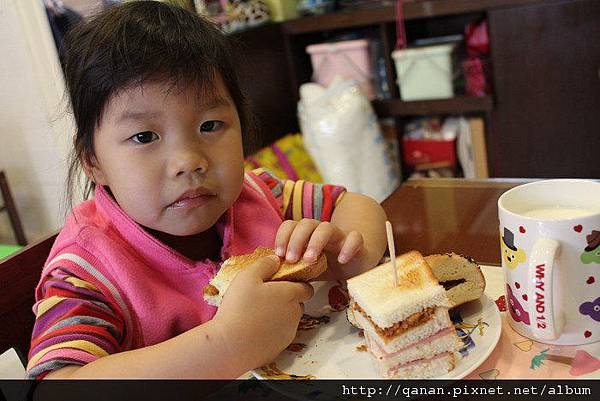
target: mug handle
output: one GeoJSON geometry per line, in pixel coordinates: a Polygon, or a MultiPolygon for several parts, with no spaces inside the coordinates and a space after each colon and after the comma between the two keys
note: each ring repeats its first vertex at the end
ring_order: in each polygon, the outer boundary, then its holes
{"type": "Polygon", "coordinates": [[[532,248],[530,257],[528,273],[528,280],[530,299],[528,303],[528,310],[531,321],[531,328],[533,336],[541,340],[553,340],[559,337],[561,329],[556,323],[554,311],[553,286],[554,266],[554,262],[558,255],[560,249],[560,245],[556,240],[548,238],[539,238],[532,248]]]}

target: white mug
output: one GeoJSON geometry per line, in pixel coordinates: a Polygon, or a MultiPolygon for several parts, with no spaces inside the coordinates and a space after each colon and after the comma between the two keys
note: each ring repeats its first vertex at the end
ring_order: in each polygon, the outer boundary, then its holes
{"type": "Polygon", "coordinates": [[[498,200],[501,252],[507,303],[510,314],[508,322],[517,333],[543,343],[562,345],[579,345],[600,341],[600,183],[587,180],[557,179],[532,182],[507,190],[498,200]]]}

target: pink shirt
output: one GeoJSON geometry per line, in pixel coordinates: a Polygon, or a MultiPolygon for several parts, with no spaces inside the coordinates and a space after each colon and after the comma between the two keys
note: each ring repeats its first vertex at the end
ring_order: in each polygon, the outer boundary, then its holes
{"type": "MultiPolygon", "coordinates": [[[[122,210],[104,188],[97,187],[94,199],[86,201],[76,207],[68,218],[51,251],[36,292],[36,319],[28,368],[30,377],[39,377],[68,363],[83,364],[107,354],[152,345],[173,337],[211,319],[216,310],[202,299],[202,289],[219,268],[219,261],[194,261],[180,254],[151,236],[122,210]]],[[[284,198],[294,199],[289,192],[285,197],[283,189],[286,185],[260,169],[257,173],[246,173],[241,195],[216,224],[223,241],[221,256],[223,260],[230,256],[252,252],[258,246],[273,246],[275,236],[288,206],[284,198]]],[[[343,187],[319,186],[317,191],[311,185],[311,194],[301,184],[297,191],[307,197],[305,204],[329,205],[330,210],[343,192],[343,187]],[[331,199],[323,202],[323,193],[331,199]]]]}

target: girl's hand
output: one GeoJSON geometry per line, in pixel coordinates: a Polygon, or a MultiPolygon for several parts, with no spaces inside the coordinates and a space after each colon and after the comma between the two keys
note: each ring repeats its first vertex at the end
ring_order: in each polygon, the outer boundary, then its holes
{"type": "Polygon", "coordinates": [[[249,370],[270,362],[292,342],[295,337],[300,319],[303,313],[303,303],[312,297],[314,289],[306,283],[280,282],[268,281],[279,268],[280,262],[275,255],[261,259],[241,271],[231,283],[213,320],[219,327],[227,354],[223,358],[228,358],[234,363],[242,366],[249,370]]]}
{"type": "Polygon", "coordinates": [[[363,247],[364,241],[363,236],[357,231],[345,232],[333,223],[320,221],[312,219],[303,219],[299,221],[287,220],[282,223],[276,235],[275,244],[275,252],[280,257],[291,263],[295,263],[301,258],[308,262],[314,262],[322,252],[326,251],[333,255],[337,255],[337,263],[346,264],[359,254],[363,247]]]}

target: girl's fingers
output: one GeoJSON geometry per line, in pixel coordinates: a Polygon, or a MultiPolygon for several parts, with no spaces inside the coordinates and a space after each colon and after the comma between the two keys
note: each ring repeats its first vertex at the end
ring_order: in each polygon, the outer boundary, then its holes
{"type": "Polygon", "coordinates": [[[280,266],[280,259],[273,255],[271,255],[259,259],[250,265],[245,269],[243,269],[241,274],[248,275],[254,275],[256,279],[264,282],[269,280],[278,270],[280,266]]]}
{"type": "Polygon", "coordinates": [[[293,283],[290,283],[290,291],[292,295],[294,300],[300,302],[298,303],[303,303],[309,300],[314,294],[314,288],[310,284],[297,282],[293,283]]]}
{"type": "Polygon", "coordinates": [[[291,235],[287,246],[286,261],[290,263],[294,263],[298,261],[304,251],[304,249],[312,234],[319,224],[319,221],[311,219],[301,219],[296,225],[291,235]]]}
{"type": "Polygon", "coordinates": [[[276,281],[270,281],[265,283],[266,287],[272,291],[273,297],[278,300],[277,302],[303,303],[309,300],[314,294],[314,289],[310,284],[302,282],[276,281]]]}
{"type": "MultiPolygon", "coordinates": [[[[328,222],[321,222],[312,233],[304,254],[303,259],[309,262],[314,262],[323,251],[327,245],[332,241],[332,237],[336,237],[335,232],[340,230],[330,223],[328,222]]],[[[340,239],[344,236],[341,234],[340,239]]]]}
{"type": "Polygon", "coordinates": [[[353,231],[348,234],[342,246],[339,254],[337,259],[339,263],[344,264],[348,262],[362,249],[364,240],[361,234],[357,231],[353,231]]]}
{"type": "Polygon", "coordinates": [[[291,220],[285,220],[280,226],[276,235],[275,242],[275,254],[281,258],[284,258],[286,254],[291,235],[298,222],[291,220]]]}
{"type": "Polygon", "coordinates": [[[303,219],[300,221],[287,220],[282,223],[276,235],[275,244],[275,252],[279,257],[284,258],[289,263],[296,263],[301,257],[308,262],[314,262],[324,250],[335,254],[338,253],[338,262],[344,264],[351,260],[363,247],[363,237],[358,231],[352,231],[347,235],[336,226],[328,222],[322,222],[311,219],[303,219]]]}

